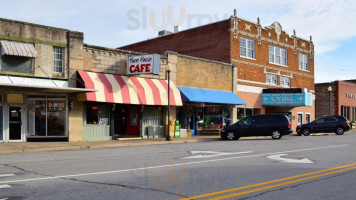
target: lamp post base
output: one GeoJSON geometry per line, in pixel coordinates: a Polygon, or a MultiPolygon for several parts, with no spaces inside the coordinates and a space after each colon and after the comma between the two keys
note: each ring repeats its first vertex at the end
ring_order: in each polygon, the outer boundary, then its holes
{"type": "Polygon", "coordinates": [[[170,136],[167,136],[166,141],[172,141],[172,140],[170,136]]]}

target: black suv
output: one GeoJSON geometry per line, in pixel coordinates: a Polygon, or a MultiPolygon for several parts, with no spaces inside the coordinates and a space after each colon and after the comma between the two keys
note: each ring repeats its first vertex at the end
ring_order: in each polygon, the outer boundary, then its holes
{"type": "Polygon", "coordinates": [[[288,118],[283,114],[266,114],[264,115],[260,115],[250,116],[246,117],[234,124],[222,130],[221,134],[221,138],[225,140],[237,140],[241,137],[252,136],[272,136],[273,139],[280,139],[284,135],[290,134],[292,132],[290,123],[288,118]]]}
{"type": "Polygon", "coordinates": [[[298,135],[310,136],[310,133],[325,133],[334,132],[338,135],[341,135],[346,131],[350,130],[350,126],[348,120],[342,116],[336,115],[333,116],[327,116],[319,118],[310,123],[304,124],[297,126],[296,131],[298,135]]]}

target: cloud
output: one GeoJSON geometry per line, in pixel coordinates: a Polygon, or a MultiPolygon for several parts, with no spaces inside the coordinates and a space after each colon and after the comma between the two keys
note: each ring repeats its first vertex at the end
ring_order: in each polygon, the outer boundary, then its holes
{"type": "Polygon", "coordinates": [[[340,46],[339,43],[356,35],[356,24],[354,20],[356,17],[356,1],[340,0],[299,0],[297,1],[293,0],[290,5],[291,9],[290,12],[282,14],[279,18],[285,29],[292,31],[292,29],[296,29],[297,34],[305,38],[310,38],[307,36],[312,35],[315,46],[315,50],[317,54],[322,54],[336,49],[340,46]]]}

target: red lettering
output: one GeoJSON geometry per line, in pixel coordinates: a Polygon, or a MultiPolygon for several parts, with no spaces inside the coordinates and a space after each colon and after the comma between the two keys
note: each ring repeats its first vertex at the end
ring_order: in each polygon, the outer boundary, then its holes
{"type": "Polygon", "coordinates": [[[135,65],[131,65],[129,69],[130,73],[134,73],[134,69],[135,65]]]}
{"type": "Polygon", "coordinates": [[[145,64],[141,64],[140,72],[144,72],[143,71],[145,68],[145,64]]]}
{"type": "Polygon", "coordinates": [[[136,65],[134,72],[140,72],[140,70],[139,65],[136,65]]]}
{"type": "Polygon", "coordinates": [[[149,62],[148,64],[146,64],[145,72],[150,72],[151,71],[149,62]]]}

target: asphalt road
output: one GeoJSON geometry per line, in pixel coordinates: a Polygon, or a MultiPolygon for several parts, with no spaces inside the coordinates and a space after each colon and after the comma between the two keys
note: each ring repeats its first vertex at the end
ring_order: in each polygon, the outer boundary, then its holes
{"type": "Polygon", "coordinates": [[[109,199],[208,199],[313,199],[356,199],[356,133],[347,133],[341,137],[333,134],[318,136],[286,136],[279,140],[272,140],[269,136],[256,139],[247,139],[243,138],[238,141],[223,141],[219,140],[210,142],[110,148],[47,152],[8,154],[0,154],[0,200],[13,199],[109,199]]]}

